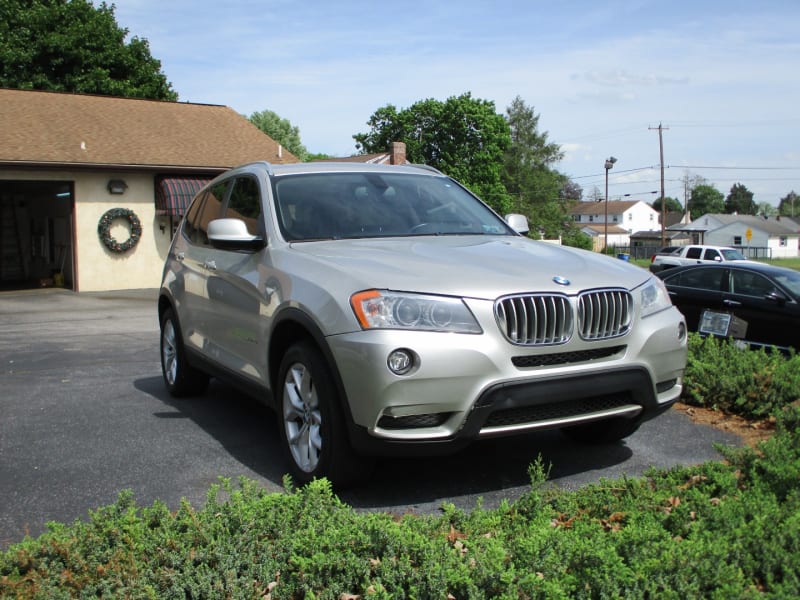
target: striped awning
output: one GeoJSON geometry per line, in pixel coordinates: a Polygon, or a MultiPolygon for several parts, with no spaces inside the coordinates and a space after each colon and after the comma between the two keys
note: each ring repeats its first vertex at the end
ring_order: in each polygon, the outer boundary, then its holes
{"type": "Polygon", "coordinates": [[[156,214],[180,217],[184,215],[192,198],[205,184],[211,181],[212,177],[157,177],[156,182],[156,192],[155,196],[156,214]]]}

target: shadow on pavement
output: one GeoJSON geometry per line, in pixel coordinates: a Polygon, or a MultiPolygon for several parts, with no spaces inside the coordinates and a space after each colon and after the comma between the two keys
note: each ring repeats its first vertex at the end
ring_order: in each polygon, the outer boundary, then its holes
{"type": "MultiPolygon", "coordinates": [[[[409,510],[421,505],[461,498],[472,507],[475,497],[485,494],[495,494],[510,488],[526,488],[530,482],[528,468],[541,454],[545,467],[550,466],[550,479],[557,479],[578,473],[599,470],[623,463],[631,457],[632,451],[623,443],[589,447],[575,443],[556,431],[545,431],[515,437],[480,441],[453,455],[413,458],[382,458],[377,461],[372,476],[360,485],[340,492],[338,497],[357,509],[409,510]]],[[[220,444],[236,460],[280,489],[288,464],[279,443],[278,424],[273,411],[228,385],[213,378],[206,394],[197,398],[174,399],[166,391],[159,376],[135,381],[136,388],[162,401],[166,408],[154,414],[161,419],[189,418],[220,444]]]]}

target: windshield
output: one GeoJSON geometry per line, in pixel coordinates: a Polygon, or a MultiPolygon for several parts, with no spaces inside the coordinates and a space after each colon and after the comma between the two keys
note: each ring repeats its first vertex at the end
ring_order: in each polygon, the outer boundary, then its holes
{"type": "Polygon", "coordinates": [[[740,251],[733,249],[721,249],[720,252],[725,258],[725,260],[729,261],[736,260],[746,260],[746,258],[740,251]]]}
{"type": "Polygon", "coordinates": [[[273,189],[276,209],[282,234],[288,241],[304,241],[326,239],[359,238],[435,235],[516,235],[501,218],[451,179],[441,176],[381,173],[313,173],[275,177],[273,189]]]}

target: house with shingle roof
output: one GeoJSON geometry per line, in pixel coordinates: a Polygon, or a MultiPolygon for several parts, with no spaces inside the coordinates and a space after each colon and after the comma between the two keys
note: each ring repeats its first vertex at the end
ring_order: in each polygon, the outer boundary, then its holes
{"type": "Polygon", "coordinates": [[[318,162],[350,162],[375,164],[396,165],[410,164],[407,159],[406,150],[406,144],[403,142],[392,142],[388,151],[379,153],[351,155],[353,156],[323,159],[318,162]]]}
{"type": "Polygon", "coordinates": [[[91,291],[158,287],[172,233],[195,191],[212,178],[233,166],[262,159],[274,163],[298,162],[297,158],[229,107],[223,106],[35,91],[0,89],[0,289],[60,284],[77,291],[91,291]]]}
{"type": "Polygon", "coordinates": [[[638,200],[615,200],[613,201],[587,201],[575,203],[570,210],[571,218],[579,227],[583,233],[592,237],[594,250],[601,250],[604,246],[611,247],[630,247],[630,235],[635,232],[660,230],[659,213],[644,201],[638,200]],[[604,239],[607,232],[608,240],[604,239]]]}
{"type": "Polygon", "coordinates": [[[736,247],[752,258],[787,258],[800,256],[800,223],[790,218],[781,216],[771,217],[752,215],[724,214],[707,213],[687,224],[677,224],[669,227],[668,230],[683,232],[691,236],[693,243],[736,247]]]}

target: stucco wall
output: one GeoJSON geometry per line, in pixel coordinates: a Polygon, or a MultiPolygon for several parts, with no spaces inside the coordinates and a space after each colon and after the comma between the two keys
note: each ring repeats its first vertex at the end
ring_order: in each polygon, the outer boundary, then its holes
{"type": "MultiPolygon", "coordinates": [[[[155,215],[154,178],[152,174],[100,173],[75,176],[75,216],[78,266],[78,290],[85,291],[149,288],[160,286],[161,271],[170,240],[169,229],[164,218],[155,215]],[[97,231],[98,223],[105,212],[114,208],[122,208],[134,211],[142,223],[142,235],[137,245],[123,254],[112,252],[101,242],[97,231]],[[124,194],[110,194],[107,189],[109,179],[122,179],[129,185],[124,194]],[[165,232],[161,233],[159,225],[162,220],[165,224],[165,232]]],[[[129,238],[130,233],[128,225],[124,220],[119,220],[112,226],[110,233],[118,242],[123,242],[129,238]]]]}
{"type": "MultiPolygon", "coordinates": [[[[72,181],[74,188],[74,213],[73,217],[76,288],[80,292],[126,289],[154,288],[160,285],[161,272],[170,242],[169,219],[155,215],[154,173],[51,171],[18,170],[0,172],[0,179],[23,181],[72,181]],[[97,230],[99,221],[103,214],[113,208],[122,208],[134,211],[142,223],[142,234],[137,246],[124,253],[112,252],[101,242],[97,230]],[[123,179],[128,186],[123,195],[111,195],[106,187],[110,179],[123,179]],[[165,227],[163,233],[158,226],[163,223],[165,227]]],[[[121,221],[109,230],[117,241],[124,242],[130,235],[127,223],[121,221]]]]}

